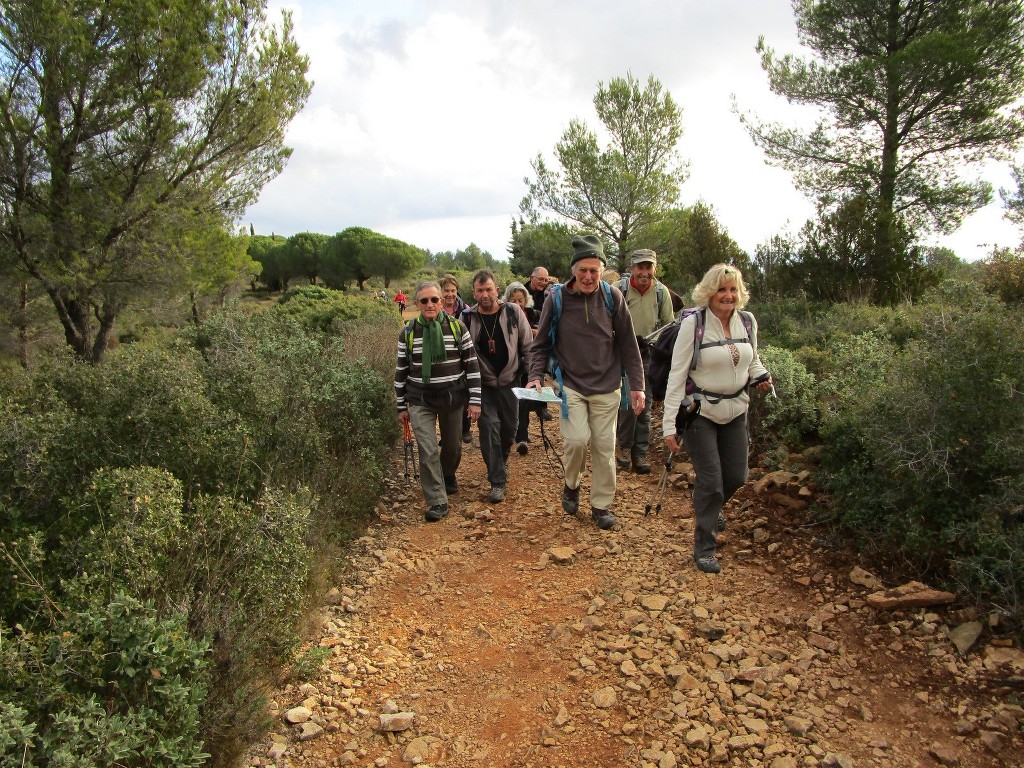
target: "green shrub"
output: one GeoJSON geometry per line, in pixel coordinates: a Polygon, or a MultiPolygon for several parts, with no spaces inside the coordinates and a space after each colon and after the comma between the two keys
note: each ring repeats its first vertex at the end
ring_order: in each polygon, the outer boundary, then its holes
{"type": "Polygon", "coordinates": [[[75,574],[80,586],[90,591],[101,592],[111,599],[115,593],[129,593],[137,599],[158,602],[161,613],[184,604],[182,596],[169,594],[168,574],[178,568],[182,556],[189,563],[187,551],[182,551],[182,540],[188,536],[182,516],[184,497],[180,483],[169,472],[148,467],[136,467],[125,469],[101,469],[95,473],[83,496],[71,505],[62,520],[61,545],[51,553],[47,569],[60,574],[75,574]]]}
{"type": "Polygon", "coordinates": [[[201,326],[192,335],[193,342],[203,353],[210,397],[222,409],[238,414],[252,437],[247,445],[248,459],[262,469],[264,482],[289,488],[309,487],[325,498],[324,488],[337,490],[336,479],[342,466],[353,467],[365,477],[365,484],[376,489],[389,452],[399,433],[393,405],[393,361],[388,379],[363,364],[346,359],[341,344],[306,332],[294,321],[269,313],[255,316],[223,315],[201,326]]]}
{"type": "Polygon", "coordinates": [[[762,361],[771,372],[778,399],[773,399],[770,394],[751,391],[750,416],[753,439],[758,447],[770,448],[779,445],[794,447],[800,446],[805,439],[815,433],[818,421],[817,407],[817,392],[815,379],[789,351],[775,346],[765,346],[758,349],[762,361]]]}
{"type": "Polygon", "coordinates": [[[397,314],[393,306],[374,300],[372,296],[360,294],[349,294],[318,286],[302,286],[288,289],[280,298],[275,311],[297,322],[304,328],[310,331],[329,333],[336,329],[339,323],[366,318],[378,318],[381,322],[394,321],[397,314]]]}
{"type": "Polygon", "coordinates": [[[52,613],[53,625],[36,632],[12,634],[0,621],[0,732],[0,764],[15,766],[70,766],[85,768],[112,766],[147,768],[205,765],[208,757],[200,737],[200,707],[207,693],[206,647],[190,638],[182,615],[158,619],[152,606],[120,594],[110,601],[98,597],[79,607],[64,606],[62,611],[52,613]]]}
{"type": "Polygon", "coordinates": [[[99,468],[150,466],[170,471],[189,493],[196,487],[210,492],[235,481],[243,471],[243,446],[247,438],[236,416],[217,409],[207,397],[198,354],[187,348],[153,349],[131,346],[116,349],[102,366],[83,363],[66,356],[56,357],[38,372],[29,388],[17,391],[0,411],[0,483],[6,496],[26,518],[44,524],[60,511],[60,499],[77,497],[99,468]]]}
{"type": "MultiPolygon", "coordinates": [[[[889,340],[884,330],[878,329],[855,336],[838,339],[828,349],[827,355],[829,362],[826,375],[821,378],[818,393],[825,429],[836,428],[836,420],[847,414],[856,413],[862,405],[869,402],[884,386],[889,377],[892,364],[899,352],[889,340]]],[[[837,429],[845,429],[844,425],[840,424],[837,429]]]]}
{"type": "MultiPolygon", "coordinates": [[[[30,378],[3,382],[0,397],[0,581],[0,622],[23,624],[26,639],[52,638],[61,615],[90,615],[134,599],[157,624],[180,620],[195,647],[204,647],[210,666],[196,671],[201,726],[197,740],[180,717],[179,745],[204,742],[214,764],[225,765],[266,727],[266,691],[283,666],[293,659],[311,584],[321,583],[338,562],[336,545],[351,535],[376,502],[398,431],[391,384],[398,324],[392,307],[383,322],[364,312],[346,321],[338,311],[330,320],[335,339],[279,311],[222,314],[165,347],[128,346],[113,351],[103,365],[86,365],[60,355],[30,378]],[[345,349],[375,330],[386,349],[377,370],[345,349]]],[[[101,694],[91,698],[100,677],[74,701],[52,676],[40,675],[34,693],[40,704],[0,694],[8,717],[0,729],[0,749],[63,750],[66,765],[133,765],[131,754],[155,727],[110,710],[101,694]],[[41,692],[66,702],[67,717],[40,721],[41,692]]],[[[10,672],[0,693],[25,688],[23,677],[10,672]]],[[[187,754],[173,764],[191,765],[187,754]]],[[[39,765],[59,764],[41,756],[39,765]]],[[[145,765],[162,765],[159,755],[145,765]]]]}
{"type": "MultiPolygon", "coordinates": [[[[1006,312],[958,307],[956,321],[946,309],[925,320],[920,342],[888,356],[886,343],[867,334],[836,357],[836,374],[822,388],[831,397],[826,410],[824,479],[845,537],[866,550],[903,563],[919,574],[967,579],[966,573],[1007,573],[1010,569],[1000,542],[1017,540],[1024,503],[1024,408],[1021,401],[1024,384],[1018,363],[1024,353],[1024,341],[1017,318],[1006,312]],[[855,376],[842,378],[857,347],[863,363],[855,376]],[[984,522],[995,509],[1000,514],[1000,529],[984,522]],[[964,536],[965,531],[983,531],[985,535],[964,536]]],[[[988,584],[1017,588],[1005,578],[994,578],[988,584]]],[[[974,588],[981,589],[984,579],[971,578],[974,588]]],[[[988,595],[1000,603],[1010,595],[988,595]]]]}

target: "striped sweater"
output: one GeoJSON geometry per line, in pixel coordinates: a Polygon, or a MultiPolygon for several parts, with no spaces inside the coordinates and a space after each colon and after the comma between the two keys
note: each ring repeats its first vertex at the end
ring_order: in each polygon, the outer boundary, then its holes
{"type": "Polygon", "coordinates": [[[453,335],[450,317],[442,315],[438,317],[442,324],[442,334],[445,343],[446,361],[432,363],[430,383],[425,385],[422,376],[422,326],[416,322],[412,322],[411,355],[407,345],[405,328],[399,336],[394,385],[398,411],[407,410],[409,404],[419,405],[423,404],[422,392],[440,392],[468,388],[470,405],[481,405],[481,379],[478,361],[472,339],[463,323],[457,319],[453,321],[462,334],[457,342],[453,335]]]}

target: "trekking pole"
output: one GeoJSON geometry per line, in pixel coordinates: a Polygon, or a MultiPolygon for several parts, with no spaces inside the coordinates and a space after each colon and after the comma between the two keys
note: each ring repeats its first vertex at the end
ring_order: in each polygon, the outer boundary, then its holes
{"type": "Polygon", "coordinates": [[[657,328],[653,331],[645,336],[641,337],[649,344],[653,344],[664,330],[674,324],[676,320],[674,320],[657,328]]]}
{"type": "Polygon", "coordinates": [[[558,468],[555,473],[559,478],[564,479],[565,475],[564,465],[561,457],[548,437],[545,430],[543,419],[538,419],[540,426],[540,431],[546,458],[547,458],[550,465],[554,466],[549,455],[549,451],[553,454],[558,464],[558,468]]]}
{"type": "MultiPolygon", "coordinates": [[[[749,384],[749,388],[753,388],[765,381],[771,381],[771,377],[769,373],[767,373],[760,376],[749,384]]],[[[778,397],[772,380],[769,393],[773,399],[777,400],[778,397]]]]}
{"type": "Polygon", "coordinates": [[[645,516],[649,515],[653,507],[656,514],[660,514],[662,507],[662,501],[671,467],[674,452],[670,451],[665,459],[663,472],[658,484],[652,493],[651,499],[645,506],[644,512],[645,516]]]}
{"type": "Polygon", "coordinates": [[[419,480],[419,473],[417,469],[416,462],[415,448],[412,436],[411,424],[407,421],[403,424],[404,430],[404,464],[405,472],[404,474],[406,481],[410,481],[410,466],[411,464],[412,474],[415,479],[419,480]]]}

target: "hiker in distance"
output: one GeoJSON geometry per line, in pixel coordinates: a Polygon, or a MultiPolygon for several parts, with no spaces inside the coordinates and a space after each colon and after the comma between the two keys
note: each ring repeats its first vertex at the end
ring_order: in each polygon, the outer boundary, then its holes
{"type": "Polygon", "coordinates": [[[469,420],[476,422],[480,414],[481,383],[479,366],[471,336],[461,321],[446,314],[441,308],[441,289],[439,283],[431,281],[417,285],[415,300],[419,309],[418,317],[406,324],[399,336],[394,387],[399,421],[412,425],[419,453],[421,485],[427,507],[424,519],[434,523],[449,514],[448,496],[458,491],[456,476],[462,453],[461,430],[464,411],[468,411],[469,420]],[[440,427],[440,447],[436,429],[440,427]]]}
{"type": "Polygon", "coordinates": [[[685,446],[696,476],[693,494],[695,517],[694,559],[697,567],[705,573],[719,573],[721,569],[716,553],[716,534],[726,527],[723,506],[748,478],[748,388],[754,384],[759,391],[768,391],[772,388],[771,376],[757,354],[757,325],[753,315],[743,310],[749,298],[741,273],[733,265],[717,264],[709,269],[691,295],[700,310],[684,317],[676,337],[664,403],[663,434],[666,445],[672,453],[680,450],[680,438],[685,446]],[[695,341],[700,323],[703,324],[698,363],[694,366],[695,341]],[[692,394],[687,393],[687,379],[691,379],[695,388],[692,394]]]}
{"type": "Polygon", "coordinates": [[[544,303],[536,337],[530,351],[530,371],[528,387],[540,390],[550,357],[554,362],[552,373],[561,390],[560,426],[564,444],[565,483],[562,495],[563,511],[574,516],[579,508],[580,486],[589,446],[592,472],[590,498],[592,520],[601,530],[613,527],[618,520],[611,511],[616,488],[615,449],[616,420],[622,397],[623,369],[632,385],[626,406],[639,415],[645,404],[643,367],[631,318],[621,291],[600,279],[605,263],[604,251],[599,239],[592,234],[572,238],[573,254],[570,264],[572,276],[566,284],[553,286],[544,303]]]}
{"type": "Polygon", "coordinates": [[[461,318],[475,344],[482,385],[482,406],[478,422],[480,446],[490,484],[489,503],[499,503],[505,500],[508,479],[507,461],[516,435],[519,417],[519,402],[511,390],[519,384],[521,360],[532,344],[533,334],[526,315],[517,303],[500,301],[495,276],[490,270],[481,269],[473,276],[472,283],[476,306],[464,309],[461,318]]]}
{"type": "MultiPolygon", "coordinates": [[[[552,282],[558,282],[550,277],[547,267],[537,266],[532,270],[527,287],[535,311],[533,325],[535,333],[539,322],[539,318],[546,298],[549,294],[552,282]]],[[[548,421],[552,418],[546,403],[540,403],[536,408],[539,420],[548,421]]],[[[520,444],[525,447],[525,441],[520,444]]]]}
{"type": "Polygon", "coordinates": [[[655,278],[657,267],[657,254],[649,249],[637,249],[630,254],[630,274],[621,278],[616,284],[624,296],[631,316],[643,363],[646,383],[644,410],[637,415],[628,409],[619,411],[617,429],[617,465],[621,468],[631,467],[638,474],[649,474],[651,470],[648,454],[651,425],[651,408],[652,396],[649,383],[650,369],[650,346],[643,338],[673,321],[672,301],[667,287],[655,278]]]}

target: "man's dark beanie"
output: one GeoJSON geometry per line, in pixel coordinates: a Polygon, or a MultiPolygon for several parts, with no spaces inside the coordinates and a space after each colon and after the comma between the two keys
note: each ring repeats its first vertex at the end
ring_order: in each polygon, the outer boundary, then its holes
{"type": "Polygon", "coordinates": [[[598,237],[594,235],[578,235],[573,237],[572,242],[574,253],[570,262],[570,268],[577,262],[585,258],[593,257],[599,259],[602,263],[602,265],[606,264],[606,259],[604,254],[603,247],[598,237]]]}

